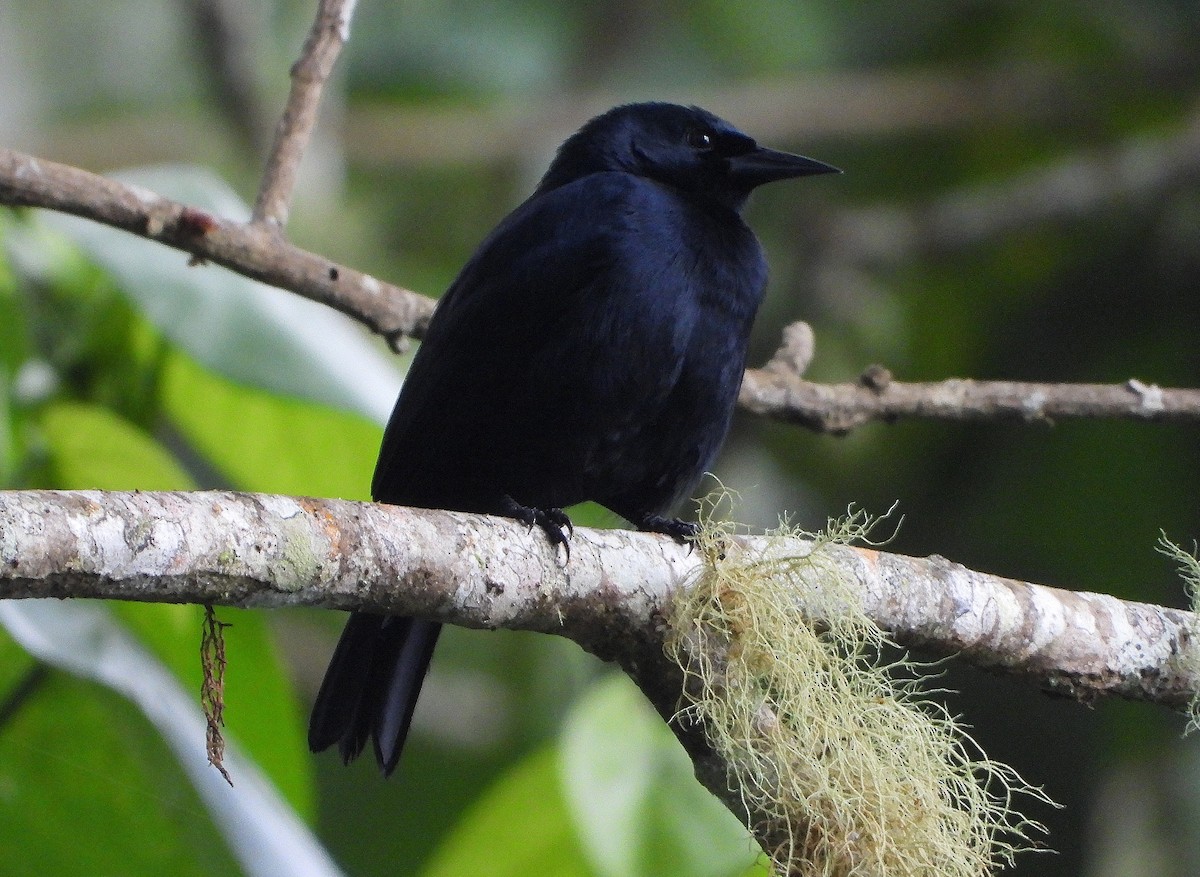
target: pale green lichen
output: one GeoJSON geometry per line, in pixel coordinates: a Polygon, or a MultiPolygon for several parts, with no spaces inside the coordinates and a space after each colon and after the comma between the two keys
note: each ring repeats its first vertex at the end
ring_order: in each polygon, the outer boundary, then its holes
{"type": "Polygon", "coordinates": [[[299,591],[317,579],[322,557],[313,541],[312,534],[302,521],[284,520],[280,527],[281,540],[279,546],[274,582],[276,588],[282,591],[299,591]]]}
{"type": "Polygon", "coordinates": [[[689,677],[681,713],[704,724],[710,744],[729,765],[731,787],[738,790],[748,813],[765,835],[785,838],[778,848],[767,851],[778,873],[790,875],[897,877],[977,877],[1009,862],[1018,850],[1033,848],[1028,835],[1044,829],[1015,810],[1014,796],[1022,794],[1049,801],[1042,792],[1027,785],[1012,768],[987,759],[957,721],[919,689],[929,669],[906,659],[886,661],[879,655],[890,643],[886,634],[864,614],[856,585],[830,562],[828,546],[866,540],[874,520],[854,511],[816,535],[783,526],[755,544],[767,546],[751,551],[728,539],[730,528],[705,514],[698,546],[707,560],[705,574],[675,602],[667,651],[689,677]],[[799,538],[810,540],[805,551],[785,553],[799,538]],[[811,625],[797,606],[802,603],[820,625],[811,625]]]}
{"type": "MultiPolygon", "coordinates": [[[[1156,550],[1175,561],[1184,584],[1193,615],[1188,642],[1181,650],[1178,659],[1179,669],[1192,679],[1200,679],[1200,619],[1196,618],[1200,610],[1200,562],[1197,558],[1195,544],[1191,554],[1170,540],[1164,531],[1160,531],[1160,537],[1156,550]]],[[[1184,734],[1200,729],[1200,693],[1193,696],[1188,706],[1188,721],[1184,734]]]]}

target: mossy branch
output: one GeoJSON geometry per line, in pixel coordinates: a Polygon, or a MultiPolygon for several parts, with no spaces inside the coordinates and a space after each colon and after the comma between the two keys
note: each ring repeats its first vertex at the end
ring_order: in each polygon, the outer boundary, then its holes
{"type": "Polygon", "coordinates": [[[728,527],[704,518],[700,544],[707,564],[699,580],[674,597],[665,647],[685,677],[678,722],[702,727],[707,743],[728,766],[729,785],[739,791],[747,821],[762,841],[777,874],[804,877],[852,877],[863,873],[900,877],[978,877],[1012,861],[1016,852],[1035,848],[1032,836],[1046,829],[1020,814],[1016,798],[1051,801],[1007,766],[988,759],[957,720],[929,696],[929,668],[906,657],[886,657],[891,640],[863,611],[862,595],[843,567],[830,559],[831,547],[868,542],[875,518],[854,510],[819,533],[807,533],[783,526],[746,546],[728,540],[728,527]]]}
{"type": "MultiPolygon", "coordinates": [[[[626,669],[666,719],[677,719],[685,672],[664,653],[676,598],[702,580],[709,554],[648,533],[578,528],[569,559],[520,523],[484,516],[344,501],[228,492],[130,492],[0,491],[0,598],[81,597],[259,607],[312,606],[417,615],[470,627],[523,629],[559,634],[626,669]]],[[[975,572],[939,557],[917,558],[832,543],[821,548],[821,566],[861,600],[860,612],[897,640],[1027,678],[1047,689],[1085,700],[1111,693],[1185,709],[1198,685],[1192,648],[1195,614],[1091,593],[1066,591],[975,572]]],[[[711,746],[702,722],[672,722],[705,785],[753,828],[766,850],[794,842],[736,787],[730,788],[730,761],[711,746]]],[[[727,536],[729,549],[745,556],[808,557],[815,543],[802,538],[727,536]]],[[[796,611],[820,625],[831,620],[830,604],[796,588],[796,611]]]]}
{"type": "MultiPolygon", "coordinates": [[[[609,658],[622,647],[661,636],[661,615],[671,595],[702,570],[703,557],[662,537],[620,530],[577,530],[569,561],[519,523],[485,516],[333,500],[228,492],[29,491],[0,491],[0,598],[79,597],[263,607],[304,605],[418,615],[476,628],[502,627],[560,633],[609,658]]],[[[905,646],[919,646],[1022,677],[1053,692],[1085,700],[1111,694],[1184,709],[1198,686],[1186,663],[1195,616],[1189,612],[1119,599],[1103,594],[1057,589],[973,571],[941,557],[915,558],[866,548],[834,545],[827,554],[862,596],[864,613],[905,646]]],[[[751,550],[761,537],[730,537],[751,550]]]]}

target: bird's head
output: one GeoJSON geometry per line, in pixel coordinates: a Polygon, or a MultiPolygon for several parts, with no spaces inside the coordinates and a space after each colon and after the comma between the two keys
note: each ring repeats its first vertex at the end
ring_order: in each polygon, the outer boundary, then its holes
{"type": "Polygon", "coordinates": [[[541,193],[594,173],[616,170],[649,178],[739,210],[753,189],[765,183],[793,177],[839,172],[837,168],[816,160],[759,146],[755,140],[704,109],[664,103],[642,103],[619,106],[591,120],[563,143],[537,190],[541,193]]]}

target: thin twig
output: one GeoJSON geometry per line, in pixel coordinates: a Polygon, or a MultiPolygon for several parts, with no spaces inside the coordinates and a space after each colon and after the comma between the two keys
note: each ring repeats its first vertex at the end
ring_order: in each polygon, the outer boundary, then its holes
{"type": "Polygon", "coordinates": [[[258,73],[263,35],[261,8],[238,0],[181,0],[181,5],[189,20],[190,31],[194,36],[195,50],[204,70],[203,83],[212,93],[216,104],[244,147],[256,156],[266,156],[271,143],[272,127],[258,73]]]}
{"type": "Polygon", "coordinates": [[[288,208],[301,158],[316,121],[322,90],[349,35],[350,22],[356,0],[320,0],[318,12],[298,60],[291,69],[292,85],[284,111],[276,128],[273,145],[265,167],[251,222],[281,229],[287,224],[288,208]]]}
{"type": "Polygon", "coordinates": [[[1052,423],[1057,419],[1121,419],[1154,422],[1200,422],[1200,389],[1163,388],[1132,378],[1120,385],[1062,384],[955,379],[926,383],[907,383],[894,380],[888,370],[876,365],[865,371],[857,383],[820,384],[805,380],[800,376],[811,355],[811,331],[802,323],[787,330],[783,348],[765,368],[746,371],[739,402],[749,411],[783,421],[800,424],[816,431],[839,435],[870,422],[914,418],[962,421],[1012,421],[1052,423]],[[804,326],[807,348],[796,351],[797,328],[804,326]]]}
{"type": "MultiPolygon", "coordinates": [[[[665,85],[656,95],[662,100],[701,105],[770,143],[814,149],[813,143],[900,138],[912,133],[927,137],[965,129],[1011,130],[1022,128],[1092,131],[1106,115],[1106,82],[1097,82],[1095,70],[1084,76],[1045,64],[1003,64],[950,75],[944,70],[844,70],[802,73],[706,87],[665,85]]],[[[430,167],[488,163],[506,164],[528,158],[530,142],[549,142],[567,135],[587,119],[628,98],[622,90],[596,89],[550,94],[542,98],[474,106],[433,104],[358,103],[346,113],[345,145],[352,162],[393,168],[398,165],[430,167]]],[[[1189,69],[1162,68],[1137,70],[1166,93],[1184,93],[1194,79],[1189,69]]],[[[1116,80],[1134,75],[1127,69],[1104,72],[1116,80]]]]}
{"type": "Polygon", "coordinates": [[[5,693],[3,699],[0,699],[0,731],[4,731],[34,695],[40,691],[51,675],[51,666],[41,661],[35,661],[5,693]]]}
{"type": "Polygon", "coordinates": [[[1124,208],[1154,206],[1170,193],[1200,181],[1200,107],[1196,107],[1171,133],[1155,137],[1134,137],[1103,148],[1077,151],[1045,165],[1032,167],[1001,180],[958,189],[927,204],[909,209],[871,207],[844,211],[831,219],[827,237],[831,251],[826,258],[835,263],[891,265],[918,257],[957,251],[1044,223],[1079,221],[1121,204],[1124,208]]]}
{"type": "MultiPolygon", "coordinates": [[[[656,94],[661,100],[700,105],[754,133],[765,142],[813,150],[818,142],[896,139],[915,133],[924,138],[966,129],[1010,132],[1024,128],[1093,134],[1110,120],[1110,105],[1103,99],[1115,86],[1125,90],[1134,79],[1147,94],[1185,94],[1195,86],[1191,63],[1160,54],[1144,63],[1082,72],[1045,63],[989,65],[950,74],[946,69],[811,71],[712,86],[664,85],[656,94]]],[[[495,163],[506,166],[529,159],[531,142],[549,143],[570,133],[588,118],[628,98],[628,90],[602,88],[561,92],[486,105],[357,101],[346,109],[342,139],[349,160],[356,165],[444,167],[495,163]]],[[[212,134],[192,115],[167,108],[124,113],[116,106],[100,117],[63,121],[42,132],[49,153],[81,166],[109,166],[116,156],[129,165],[195,158],[197,141],[211,142],[212,134]]],[[[238,2],[234,0],[192,0],[196,2],[238,2]]]]}

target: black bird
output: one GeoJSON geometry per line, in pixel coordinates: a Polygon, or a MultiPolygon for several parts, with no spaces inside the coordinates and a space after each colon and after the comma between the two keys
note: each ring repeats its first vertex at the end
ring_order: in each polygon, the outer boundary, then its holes
{"type": "MultiPolygon", "coordinates": [[[[820,161],[768,149],[705,110],[661,103],[619,106],[591,120],[564,142],[536,190],[485,239],[441,300],[412,364],[386,430],[372,484],[372,497],[379,502],[501,515],[538,525],[553,543],[566,545],[572,525],[562,508],[591,499],[639,527],[683,540],[695,535],[694,525],[667,516],[712,464],[727,433],[745,365],[748,335],[766,283],[767,267],[760,244],[739,213],[754,187],[780,179],[838,171],[820,161]]],[[[315,752],[337,743],[346,762],[358,756],[370,737],[384,775],[396,767],[441,625],[420,619],[352,613],[313,707],[308,742],[315,752]]]]}

